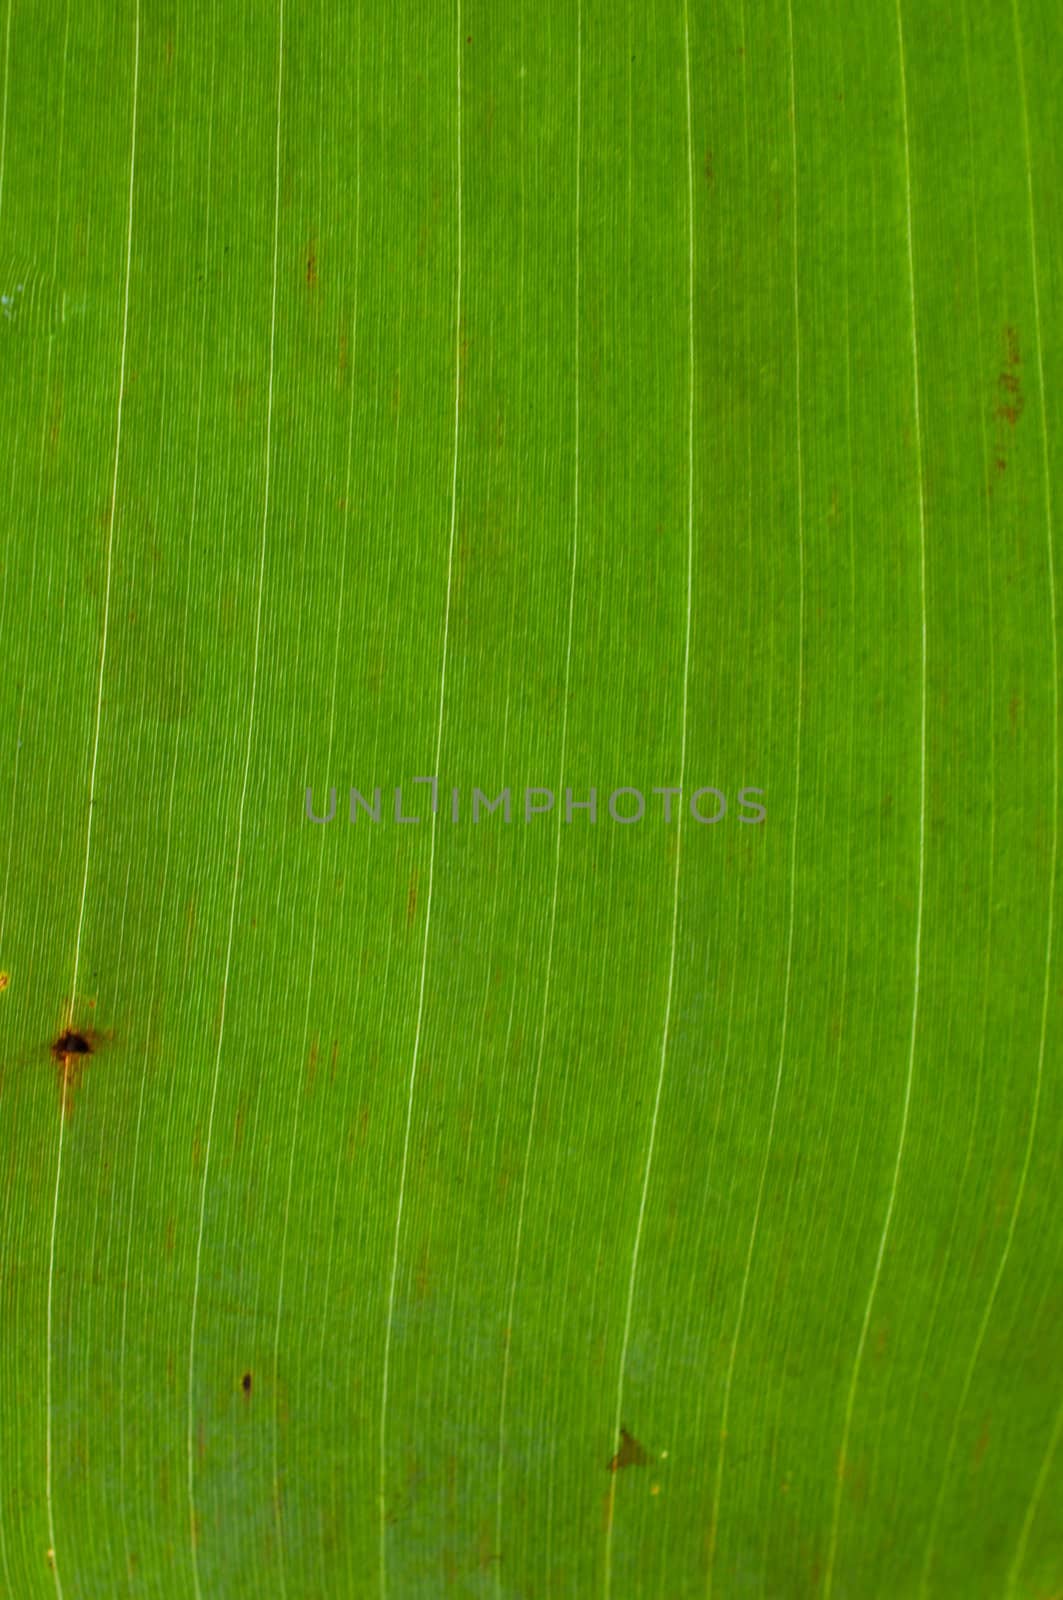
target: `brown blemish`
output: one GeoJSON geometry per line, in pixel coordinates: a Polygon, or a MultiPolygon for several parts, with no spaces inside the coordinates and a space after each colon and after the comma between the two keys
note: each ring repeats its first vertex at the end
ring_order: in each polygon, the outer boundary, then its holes
{"type": "Polygon", "coordinates": [[[99,1038],[94,1029],[76,1030],[68,1027],[55,1039],[50,1047],[50,1052],[57,1066],[57,1074],[63,1115],[69,1118],[73,1111],[73,1098],[86,1063],[97,1047],[99,1038]]]}
{"type": "Polygon", "coordinates": [[[86,1055],[92,1053],[92,1044],[86,1035],[75,1030],[67,1029],[54,1041],[51,1047],[53,1056],[56,1060],[62,1062],[70,1055],[86,1055]]]}
{"type": "Polygon", "coordinates": [[[48,452],[52,457],[56,454],[58,447],[62,417],[62,388],[57,386],[51,409],[47,439],[48,445],[48,452]]]}
{"type": "Polygon", "coordinates": [[[713,159],[713,152],[710,148],[706,153],[704,165],[704,173],[706,181],[709,187],[713,187],[715,182],[713,159]]]}
{"type": "Polygon", "coordinates": [[[423,1302],[428,1296],[431,1282],[430,1271],[430,1257],[427,1241],[422,1248],[418,1260],[414,1281],[415,1297],[418,1302],[423,1302]]]}
{"type": "Polygon", "coordinates": [[[868,1497],[868,1467],[865,1460],[851,1461],[843,1460],[839,1462],[840,1475],[854,1504],[861,1507],[866,1505],[868,1497]]]}
{"type": "Polygon", "coordinates": [[[241,1384],[243,1391],[246,1396],[250,1396],[253,1382],[251,1371],[246,1371],[241,1380],[241,1384]]]}
{"type": "MultiPolygon", "coordinates": [[[[1004,423],[1007,430],[1014,430],[1024,410],[1024,400],[1019,369],[1022,363],[1017,332],[1013,326],[1009,325],[1004,328],[1004,368],[998,373],[997,384],[998,402],[993,411],[998,423],[1004,423]]],[[[1003,441],[1004,430],[997,428],[997,452],[994,457],[994,468],[997,474],[1002,474],[1006,469],[1005,447],[1003,441]]]]}
{"type": "Polygon", "coordinates": [[[494,1531],[492,1523],[483,1520],[478,1526],[478,1566],[481,1571],[486,1571],[495,1562],[501,1560],[500,1555],[494,1548],[493,1535],[494,1531]]]}
{"type": "Polygon", "coordinates": [[[607,1470],[614,1472],[629,1466],[643,1466],[651,1463],[654,1458],[646,1450],[625,1428],[620,1427],[621,1441],[620,1448],[607,1465],[607,1470]]]}
{"type": "Polygon", "coordinates": [[[982,1427],[972,1453],[972,1464],[975,1470],[981,1468],[988,1448],[990,1437],[990,1425],[988,1417],[983,1423],[982,1427]]]}
{"type": "Polygon", "coordinates": [[[0,992],[8,988],[10,981],[10,975],[5,971],[0,973],[0,992]]]}
{"type": "Polygon", "coordinates": [[[318,281],[316,247],[315,242],[312,238],[309,243],[306,265],[306,284],[312,291],[316,286],[318,281]]]}

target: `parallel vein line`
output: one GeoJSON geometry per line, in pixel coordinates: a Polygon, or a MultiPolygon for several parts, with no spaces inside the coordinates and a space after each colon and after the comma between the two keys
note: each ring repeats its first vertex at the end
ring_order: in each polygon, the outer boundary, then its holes
{"type": "MultiPolygon", "coordinates": [[[[687,526],[686,601],[679,787],[684,789],[686,765],[693,572],[694,435],[695,348],[694,331],[694,205],[689,13],[686,0],[683,9],[688,202],[688,327],[687,526]]],[[[627,1289],[618,1372],[612,1441],[618,1444],[622,1419],[624,1384],[628,1358],[638,1266],[653,1163],[670,1036],[677,945],[683,809],[681,793],[677,824],[668,975],[658,1071],[627,1289]]],[[[613,1537],[617,1473],[611,1473],[605,1535],[604,1592],[607,1600],[612,1590],[613,1537]]]]}
{"type": "MultiPolygon", "coordinates": [[[[111,494],[109,506],[104,611],[99,664],[82,883],[75,946],[73,974],[68,1006],[68,1021],[73,1024],[77,1003],[78,981],[87,895],[102,716],[103,691],[109,628],[115,521],[125,383],[129,315],[140,44],[140,19],[139,0],[134,1],[134,64],[122,330],[111,494]]],[[[62,1597],[59,1559],[56,1547],[53,1496],[52,1386],[53,1380],[53,1315],[56,1245],[66,1111],[64,1082],[60,1108],[57,1159],[50,1235],[46,1321],[46,1507],[51,1564],[58,1598],[62,1597]]]]}
{"type": "MultiPolygon", "coordinates": [[[[386,1600],[387,1590],[386,1451],[390,1361],[402,1225],[416,1081],[424,1010],[425,988],[433,896],[438,810],[433,808],[424,934],[414,1042],[407,1092],[406,1115],[395,1222],[384,1342],[379,1439],[380,1452],[378,1493],[380,1589],[382,1600],[386,1600]]],[[[457,226],[454,347],[454,424],[447,573],[437,731],[433,775],[438,786],[442,742],[456,516],[460,417],[462,278],[462,144],[461,3],[457,0],[456,13],[457,184],[456,189],[456,222],[457,226]]]]}
{"type": "MultiPolygon", "coordinates": [[[[501,1557],[503,1483],[506,1442],[506,1415],[511,1364],[510,1349],[521,1261],[532,1147],[535,1133],[551,984],[560,873],[562,814],[559,809],[541,1017],[517,1211],[512,1274],[509,1287],[501,1373],[497,1457],[495,1538],[496,1550],[501,1557]]],[[[571,656],[578,549],[580,468],[580,172],[582,140],[582,6],[577,3],[577,103],[575,212],[574,435],[573,531],[569,579],[560,758],[560,792],[563,796],[566,765],[571,656]]],[[[502,1572],[496,1561],[496,1594],[501,1594],[502,1572]]]]}
{"type": "Polygon", "coordinates": [[[187,1483],[189,1506],[189,1530],[194,1590],[197,1600],[202,1598],[199,1572],[194,1473],[194,1390],[197,1319],[201,1276],[206,1200],[224,1032],[242,851],[243,827],[251,761],[260,649],[263,593],[271,476],[279,226],[281,127],[284,33],[284,0],[279,0],[278,55],[275,121],[275,184],[269,370],[266,425],[263,506],[258,574],[252,669],[243,775],[237,821],[237,833],[217,1044],[215,1054],[201,1186],[189,1341],[187,1438],[187,1483]]]}
{"type": "MultiPolygon", "coordinates": [[[[1059,786],[1059,669],[1057,607],[1054,558],[1054,536],[1046,394],[1044,374],[1039,275],[1028,106],[1022,41],[1017,0],[1011,0],[1022,113],[1038,379],[1041,402],[1041,443],[1046,509],[1046,546],[1051,624],[1053,771],[1051,855],[1048,877],[1048,912],[1040,1034],[1034,1097],[1023,1165],[1003,1254],[992,1291],[994,1297],[1010,1251],[1030,1167],[1040,1105],[1050,1003],[1060,799],[1059,786]]],[[[1063,1426],[1063,1406],[1060,1407],[1021,1527],[1007,1578],[1007,1597],[1014,1596],[1030,1534],[1063,1426]]]]}
{"type": "Polygon", "coordinates": [[[914,413],[917,457],[921,643],[920,672],[920,795],[918,880],[914,956],[913,997],[909,1045],[900,1129],[889,1195],[847,1393],[837,1468],[824,1585],[824,1600],[832,1594],[841,1500],[855,1399],[875,1297],[877,1293],[899,1185],[909,1121],[921,986],[921,967],[925,866],[927,681],[926,522],[914,260],[909,126],[901,4],[896,0],[905,172],[906,228],[910,307],[914,413]]]}
{"type": "Polygon", "coordinates": [[[763,1161],[758,1186],[722,1400],[718,1459],[708,1540],[707,1600],[711,1600],[731,1396],[739,1344],[773,1142],[785,1060],[792,979],[796,897],[796,862],[800,799],[803,710],[805,589],[803,463],[801,417],[801,353],[797,218],[798,188],[795,66],[792,3],[787,1],[790,74],[790,116],[792,151],[793,275],[795,424],[799,588],[797,702],[795,752],[794,807],[790,843],[788,924],[784,989],[779,1052],[763,1161]]]}

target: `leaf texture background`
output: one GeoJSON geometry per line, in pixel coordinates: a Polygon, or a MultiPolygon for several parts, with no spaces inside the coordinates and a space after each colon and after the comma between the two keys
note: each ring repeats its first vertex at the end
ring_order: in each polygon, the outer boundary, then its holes
{"type": "Polygon", "coordinates": [[[1048,1],[488,4],[3,0],[0,136],[0,985],[0,1593],[9,1596],[583,1596],[1049,1599],[1063,1590],[1059,595],[1063,256],[1060,16],[1048,1]],[[514,792],[514,820],[448,812],[475,787],[514,792]],[[648,797],[639,825],[613,823],[605,800],[622,785],[648,797]],[[347,791],[382,786],[383,820],[347,822],[347,791]],[[685,800],[706,785],[726,793],[727,818],[702,825],[685,800]],[[765,824],[743,826],[734,801],[743,785],[764,789],[765,824]],[[306,820],[305,789],[339,791],[334,823],[306,820]],[[69,1026],[95,1048],[57,1064],[48,1047],[69,1026]],[[554,811],[523,821],[525,787],[553,789],[554,811]],[[653,788],[683,786],[670,824],[653,788]],[[564,820],[563,790],[600,805],[564,820]]]}

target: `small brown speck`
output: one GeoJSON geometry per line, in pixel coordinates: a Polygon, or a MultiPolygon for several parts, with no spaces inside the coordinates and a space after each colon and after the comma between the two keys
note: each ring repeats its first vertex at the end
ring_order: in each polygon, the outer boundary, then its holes
{"type": "Polygon", "coordinates": [[[252,1388],[252,1375],[250,1371],[246,1371],[243,1375],[241,1382],[245,1395],[250,1395],[252,1388]]]}
{"type": "Polygon", "coordinates": [[[9,986],[10,978],[9,974],[6,972],[0,972],[0,991],[4,990],[9,986]]]}
{"type": "Polygon", "coordinates": [[[627,1466],[643,1466],[649,1464],[653,1459],[645,1449],[625,1428],[621,1427],[621,1442],[619,1450],[608,1463],[608,1470],[615,1472],[627,1466]]]}
{"type": "Polygon", "coordinates": [[[62,1114],[68,1118],[72,1113],[74,1096],[85,1061],[92,1055],[98,1036],[92,1028],[85,1032],[67,1028],[54,1041],[50,1047],[50,1052],[57,1065],[62,1114]]]}

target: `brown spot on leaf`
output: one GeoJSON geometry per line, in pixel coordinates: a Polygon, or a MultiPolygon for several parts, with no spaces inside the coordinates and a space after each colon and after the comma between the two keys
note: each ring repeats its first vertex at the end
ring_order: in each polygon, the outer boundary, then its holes
{"type": "Polygon", "coordinates": [[[10,981],[10,975],[5,971],[0,973],[0,992],[8,988],[10,981]]]}
{"type": "Polygon", "coordinates": [[[840,1474],[851,1499],[855,1505],[862,1507],[867,1504],[869,1480],[868,1466],[866,1460],[843,1460],[839,1465],[840,1474]]]}
{"type": "Polygon", "coordinates": [[[615,1472],[629,1466],[643,1466],[651,1463],[654,1458],[646,1450],[625,1428],[620,1428],[621,1439],[620,1448],[608,1463],[608,1471],[615,1472]]]}
{"type": "Polygon", "coordinates": [[[241,1380],[241,1384],[243,1391],[246,1396],[250,1396],[252,1389],[253,1380],[251,1371],[245,1371],[241,1380]]]}
{"type": "Polygon", "coordinates": [[[500,1554],[494,1549],[493,1536],[493,1525],[488,1521],[483,1521],[479,1524],[478,1533],[478,1565],[481,1571],[485,1571],[495,1562],[500,1560],[500,1554]]]}
{"type": "MultiPolygon", "coordinates": [[[[1017,332],[1009,324],[1004,331],[1004,366],[997,378],[998,401],[994,416],[1010,430],[1014,429],[1024,409],[1024,400],[1018,368],[1022,365],[1017,332]]],[[[998,440],[998,453],[995,459],[995,466],[998,473],[1005,471],[1006,463],[1002,447],[998,440]]]]}
{"type": "Polygon", "coordinates": [[[47,440],[48,454],[54,457],[58,449],[62,417],[62,386],[57,386],[53,399],[49,420],[47,440]]]}
{"type": "Polygon", "coordinates": [[[348,1131],[346,1154],[348,1160],[352,1160],[359,1149],[363,1148],[367,1141],[369,1118],[369,1109],[368,1105],[363,1105],[360,1109],[357,1123],[353,1124],[348,1131]]]}
{"type": "Polygon", "coordinates": [[[57,1066],[57,1074],[63,1115],[69,1118],[73,1111],[73,1099],[87,1060],[94,1053],[99,1037],[93,1029],[79,1030],[67,1028],[55,1039],[50,1047],[51,1054],[57,1066]]]}
{"type": "Polygon", "coordinates": [[[307,248],[306,273],[306,281],[308,288],[312,291],[316,286],[318,281],[316,247],[315,241],[312,237],[307,248]]]}
{"type": "Polygon", "coordinates": [[[430,1260],[429,1249],[427,1241],[422,1248],[419,1257],[415,1277],[415,1296],[418,1301],[424,1301],[428,1296],[430,1285],[430,1260]]]}
{"type": "Polygon", "coordinates": [[[990,1436],[990,1425],[988,1417],[984,1421],[978,1437],[975,1443],[972,1455],[972,1463],[975,1470],[981,1467],[988,1448],[990,1436]]]}
{"type": "Polygon", "coordinates": [[[92,1043],[87,1035],[75,1030],[68,1029],[63,1031],[51,1046],[53,1056],[57,1061],[62,1062],[69,1056],[92,1054],[92,1043]]]}

